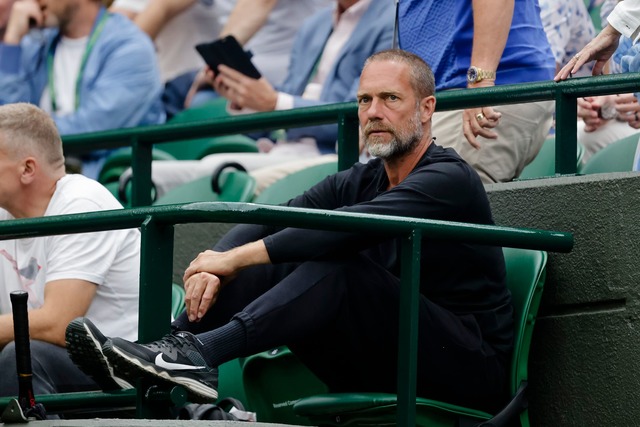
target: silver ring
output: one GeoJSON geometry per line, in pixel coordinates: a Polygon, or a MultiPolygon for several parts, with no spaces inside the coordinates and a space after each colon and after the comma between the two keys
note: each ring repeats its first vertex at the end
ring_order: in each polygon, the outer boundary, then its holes
{"type": "Polygon", "coordinates": [[[580,56],[580,53],[576,53],[578,54],[574,55],[574,58],[576,61],[579,60],[580,56]]]}
{"type": "Polygon", "coordinates": [[[476,117],[477,121],[481,121],[486,117],[481,113],[477,113],[475,117],[476,117]]]}

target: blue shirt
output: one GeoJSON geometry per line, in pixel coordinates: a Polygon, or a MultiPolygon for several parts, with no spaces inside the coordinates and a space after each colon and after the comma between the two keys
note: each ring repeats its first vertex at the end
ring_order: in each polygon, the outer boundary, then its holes
{"type": "MultiPolygon", "coordinates": [[[[434,73],[437,90],[456,88],[463,88],[467,86],[466,75],[470,62],[473,40],[473,12],[470,0],[405,0],[400,2],[399,19],[399,39],[400,47],[421,56],[431,67],[434,73]]],[[[555,61],[542,25],[537,0],[515,0],[514,13],[509,34],[496,75],[496,85],[546,80],[552,79],[555,71],[555,61]]]]}
{"type": "MultiPolygon", "coordinates": [[[[118,14],[111,14],[88,57],[80,85],[80,101],[78,109],[72,114],[61,116],[52,115],[62,135],[163,123],[165,116],[161,101],[162,86],[154,48],[151,40],[128,19],[118,14]]],[[[0,43],[0,104],[26,102],[38,105],[44,90],[48,83],[47,54],[59,32],[55,29],[46,29],[26,35],[18,46],[0,43]]]]}

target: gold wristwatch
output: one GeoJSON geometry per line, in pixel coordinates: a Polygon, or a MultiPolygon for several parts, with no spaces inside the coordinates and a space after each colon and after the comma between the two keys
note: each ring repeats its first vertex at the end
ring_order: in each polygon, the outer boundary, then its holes
{"type": "Polygon", "coordinates": [[[484,70],[480,68],[475,66],[471,66],[467,72],[467,82],[470,84],[479,82],[485,79],[496,79],[496,71],[492,71],[484,70]]]}

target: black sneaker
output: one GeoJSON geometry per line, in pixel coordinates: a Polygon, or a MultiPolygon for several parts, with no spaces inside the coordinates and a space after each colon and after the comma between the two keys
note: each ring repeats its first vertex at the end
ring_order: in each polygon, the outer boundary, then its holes
{"type": "Polygon", "coordinates": [[[160,380],[165,383],[182,386],[187,389],[189,401],[196,403],[210,403],[217,400],[218,370],[207,365],[203,356],[202,343],[191,333],[182,331],[167,335],[160,340],[147,344],[136,344],[120,338],[113,338],[107,341],[103,347],[103,351],[111,364],[128,380],[132,382],[141,377],[145,377],[153,381],[160,380]]]}
{"type": "Polygon", "coordinates": [[[88,375],[105,391],[109,391],[132,388],[133,386],[128,382],[117,376],[102,351],[102,347],[107,339],[89,319],[80,317],[70,322],[66,329],[65,337],[67,351],[71,359],[82,371],[88,375]]]}

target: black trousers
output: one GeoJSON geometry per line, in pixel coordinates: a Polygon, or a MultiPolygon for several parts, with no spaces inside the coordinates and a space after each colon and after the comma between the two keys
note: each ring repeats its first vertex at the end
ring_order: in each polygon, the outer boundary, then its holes
{"type": "MultiPolygon", "coordinates": [[[[363,255],[342,261],[315,261],[293,264],[257,266],[244,270],[222,290],[215,305],[199,323],[189,323],[184,314],[175,321],[177,326],[195,333],[205,333],[228,322],[232,318],[242,320],[247,331],[248,348],[245,356],[286,344],[333,392],[361,391],[396,393],[397,378],[399,315],[399,278],[363,255]]],[[[497,409],[504,403],[507,393],[507,365],[505,355],[497,355],[483,339],[480,329],[473,315],[455,315],[422,296],[419,303],[418,395],[491,411],[497,409]]]]}

